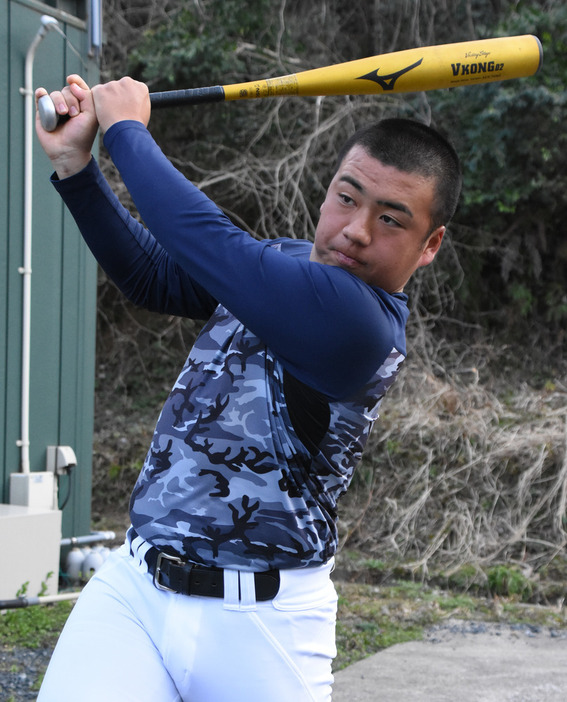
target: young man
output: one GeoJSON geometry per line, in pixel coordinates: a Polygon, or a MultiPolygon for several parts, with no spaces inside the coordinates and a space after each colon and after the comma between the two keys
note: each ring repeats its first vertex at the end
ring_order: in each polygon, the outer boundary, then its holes
{"type": "Polygon", "coordinates": [[[172,167],[146,130],[150,111],[147,87],[128,78],[89,89],[79,76],[71,76],[65,90],[52,94],[57,110],[72,117],[50,135],[37,126],[38,136],[56,171],[53,180],[98,261],[131,301],[158,312],[208,319],[165,403],[130,505],[132,524],[125,544],[89,582],[71,615],[55,651],[40,694],[39,702],[81,700],[249,702],[325,702],[331,695],[336,596],[330,577],[337,545],[336,500],[346,490],[385,392],[393,382],[405,355],[406,283],[415,270],[433,261],[457,202],[460,186],[459,163],[453,149],[432,129],[408,120],[387,120],[360,131],[344,146],[322,207],[314,242],[282,239],[258,242],[233,225],[213,203],[172,167]],[[146,225],[139,225],[118,202],[90,155],[97,127],[146,225]]]}

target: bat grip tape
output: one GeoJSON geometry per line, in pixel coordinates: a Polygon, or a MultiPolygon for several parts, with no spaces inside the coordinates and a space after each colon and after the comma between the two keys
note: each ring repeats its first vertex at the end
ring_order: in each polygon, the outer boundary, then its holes
{"type": "Polygon", "coordinates": [[[153,109],[163,107],[190,105],[224,101],[225,97],[225,93],[222,86],[212,86],[199,88],[182,90],[175,90],[160,92],[154,92],[150,93],[150,100],[153,109]]]}

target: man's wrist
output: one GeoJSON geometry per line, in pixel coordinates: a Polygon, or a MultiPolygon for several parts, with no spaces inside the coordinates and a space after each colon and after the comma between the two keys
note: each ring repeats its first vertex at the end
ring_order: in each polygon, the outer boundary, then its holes
{"type": "Polygon", "coordinates": [[[89,164],[92,157],[90,153],[91,152],[75,156],[72,158],[52,159],[52,165],[60,180],[70,177],[79,173],[89,164]]]}

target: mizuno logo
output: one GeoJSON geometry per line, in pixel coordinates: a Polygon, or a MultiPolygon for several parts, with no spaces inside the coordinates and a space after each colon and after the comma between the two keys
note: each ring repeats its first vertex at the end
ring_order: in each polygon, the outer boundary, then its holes
{"type": "Polygon", "coordinates": [[[401,76],[407,73],[421,64],[423,60],[423,58],[413,64],[394,73],[387,75],[379,76],[379,68],[361,77],[357,78],[357,80],[371,80],[377,83],[385,91],[390,91],[394,90],[396,80],[401,76]]]}

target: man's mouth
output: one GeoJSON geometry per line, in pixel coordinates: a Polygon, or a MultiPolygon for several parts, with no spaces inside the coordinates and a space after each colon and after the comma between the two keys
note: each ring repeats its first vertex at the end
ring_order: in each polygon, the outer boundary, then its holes
{"type": "Polygon", "coordinates": [[[334,250],[335,255],[338,265],[348,268],[352,268],[362,266],[363,264],[361,261],[348,255],[348,254],[337,249],[334,250]]]}

